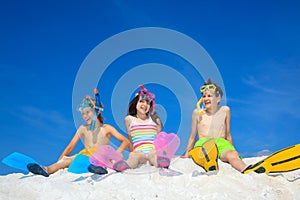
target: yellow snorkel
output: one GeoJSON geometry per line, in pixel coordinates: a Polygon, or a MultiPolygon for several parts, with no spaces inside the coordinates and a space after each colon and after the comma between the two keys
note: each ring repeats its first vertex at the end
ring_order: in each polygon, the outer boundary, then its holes
{"type": "Polygon", "coordinates": [[[200,109],[200,104],[201,104],[203,100],[202,96],[197,103],[197,107],[199,111],[198,112],[201,117],[203,113],[203,109],[204,111],[203,107],[201,108],[200,109]]]}

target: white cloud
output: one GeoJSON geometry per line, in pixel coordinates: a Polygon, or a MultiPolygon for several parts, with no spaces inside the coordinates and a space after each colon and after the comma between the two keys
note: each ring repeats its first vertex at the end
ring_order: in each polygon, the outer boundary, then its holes
{"type": "Polygon", "coordinates": [[[249,75],[247,76],[242,78],[242,81],[246,84],[262,91],[266,93],[268,93],[278,95],[284,95],[284,93],[278,90],[271,88],[270,89],[269,83],[265,84],[264,84],[261,79],[260,81],[259,79],[254,77],[254,76],[249,75]]]}
{"type": "Polygon", "coordinates": [[[271,154],[272,152],[269,150],[265,149],[265,150],[260,151],[255,154],[254,156],[256,157],[267,156],[271,154]]]}
{"type": "Polygon", "coordinates": [[[28,125],[33,127],[36,129],[41,129],[45,131],[52,131],[55,133],[60,130],[64,130],[71,129],[73,125],[73,121],[68,120],[60,113],[56,111],[42,109],[31,106],[23,106],[18,109],[19,111],[20,112],[15,112],[11,114],[13,115],[28,123],[28,125]]]}

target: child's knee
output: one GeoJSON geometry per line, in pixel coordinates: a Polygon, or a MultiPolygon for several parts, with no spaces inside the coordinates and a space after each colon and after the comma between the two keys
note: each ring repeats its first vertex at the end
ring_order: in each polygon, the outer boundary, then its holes
{"type": "Polygon", "coordinates": [[[239,158],[239,155],[237,151],[230,150],[228,153],[227,158],[228,156],[228,160],[239,158]]]}
{"type": "Polygon", "coordinates": [[[146,159],[146,155],[144,153],[140,152],[131,152],[129,155],[130,158],[132,158],[136,159],[141,162],[145,161],[146,159]]]}
{"type": "Polygon", "coordinates": [[[151,156],[151,158],[156,156],[156,151],[155,150],[151,150],[148,154],[149,159],[151,156]]]}
{"type": "Polygon", "coordinates": [[[75,158],[71,157],[64,156],[59,162],[61,162],[61,164],[65,166],[69,166],[73,160],[75,158]]]}
{"type": "Polygon", "coordinates": [[[221,155],[220,159],[224,162],[228,162],[232,159],[240,158],[239,157],[239,155],[237,151],[231,150],[226,150],[228,151],[224,151],[221,155]]]}

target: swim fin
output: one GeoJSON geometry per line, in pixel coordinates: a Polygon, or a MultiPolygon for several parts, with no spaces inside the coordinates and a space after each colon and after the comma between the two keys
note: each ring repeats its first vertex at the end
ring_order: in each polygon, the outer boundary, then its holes
{"type": "Polygon", "coordinates": [[[27,166],[28,170],[32,173],[36,175],[41,175],[47,177],[49,177],[49,175],[45,168],[35,163],[29,163],[27,166]]]}
{"type": "Polygon", "coordinates": [[[130,168],[130,167],[126,162],[125,160],[121,158],[113,147],[109,145],[105,145],[98,147],[97,151],[90,156],[90,163],[93,165],[98,166],[105,167],[116,170],[116,171],[120,172],[130,168]]]}
{"type": "Polygon", "coordinates": [[[202,146],[196,147],[189,151],[189,153],[195,163],[203,168],[206,172],[211,171],[217,170],[219,169],[218,164],[218,149],[213,139],[209,139],[211,140],[206,141],[202,146]]]}
{"type": "Polygon", "coordinates": [[[77,174],[85,173],[89,172],[88,170],[89,164],[90,166],[89,157],[87,156],[82,154],[78,154],[71,163],[68,168],[68,172],[69,172],[77,174]]]}
{"type": "Polygon", "coordinates": [[[30,163],[34,163],[39,165],[39,163],[32,158],[28,156],[18,152],[13,152],[15,153],[12,153],[3,159],[2,158],[2,163],[3,163],[13,168],[22,170],[23,171],[26,173],[30,172],[29,171],[27,167],[28,164],[30,163]]]}
{"type": "Polygon", "coordinates": [[[241,173],[245,174],[249,174],[248,173],[253,171],[257,173],[264,173],[266,174],[271,173],[275,173],[286,172],[295,170],[300,169],[300,144],[296,144],[296,145],[280,150],[272,154],[266,158],[256,163],[257,164],[250,165],[241,173]]]}
{"type": "Polygon", "coordinates": [[[156,152],[157,158],[158,167],[161,168],[168,168],[170,164],[172,158],[176,152],[180,144],[180,140],[178,136],[176,134],[172,133],[168,134],[165,132],[161,132],[157,134],[156,135],[154,139],[154,144],[156,152]]]}

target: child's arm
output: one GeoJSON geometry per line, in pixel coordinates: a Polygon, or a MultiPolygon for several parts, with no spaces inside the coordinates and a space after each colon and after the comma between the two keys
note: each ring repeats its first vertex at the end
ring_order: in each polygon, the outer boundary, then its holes
{"type": "Polygon", "coordinates": [[[132,139],[130,133],[129,126],[130,128],[131,120],[130,115],[127,115],[124,120],[124,122],[126,130],[130,144],[129,147],[129,151],[132,152],[133,150],[132,139]]]}
{"type": "Polygon", "coordinates": [[[74,135],[72,139],[68,145],[60,156],[58,160],[60,160],[65,156],[69,156],[72,152],[80,139],[80,130],[81,132],[83,127],[81,125],[74,135]]]}
{"type": "Polygon", "coordinates": [[[157,129],[157,133],[161,132],[162,128],[162,124],[160,119],[158,116],[156,119],[157,129]]]}
{"type": "Polygon", "coordinates": [[[197,120],[199,113],[198,115],[198,111],[196,108],[193,112],[192,117],[192,122],[190,135],[186,149],[185,155],[181,157],[186,158],[188,158],[189,157],[189,153],[188,153],[193,147],[196,141],[197,125],[197,120]]]}
{"type": "Polygon", "coordinates": [[[113,126],[106,124],[106,128],[107,128],[109,133],[119,141],[121,142],[121,144],[117,150],[117,152],[121,153],[128,148],[129,148],[130,144],[129,140],[115,129],[113,126]]]}
{"type": "Polygon", "coordinates": [[[228,140],[231,144],[233,144],[232,139],[232,137],[230,131],[230,116],[231,118],[230,113],[230,109],[227,105],[226,107],[226,116],[225,120],[226,128],[225,132],[226,130],[225,136],[226,138],[224,139],[228,140]]]}

